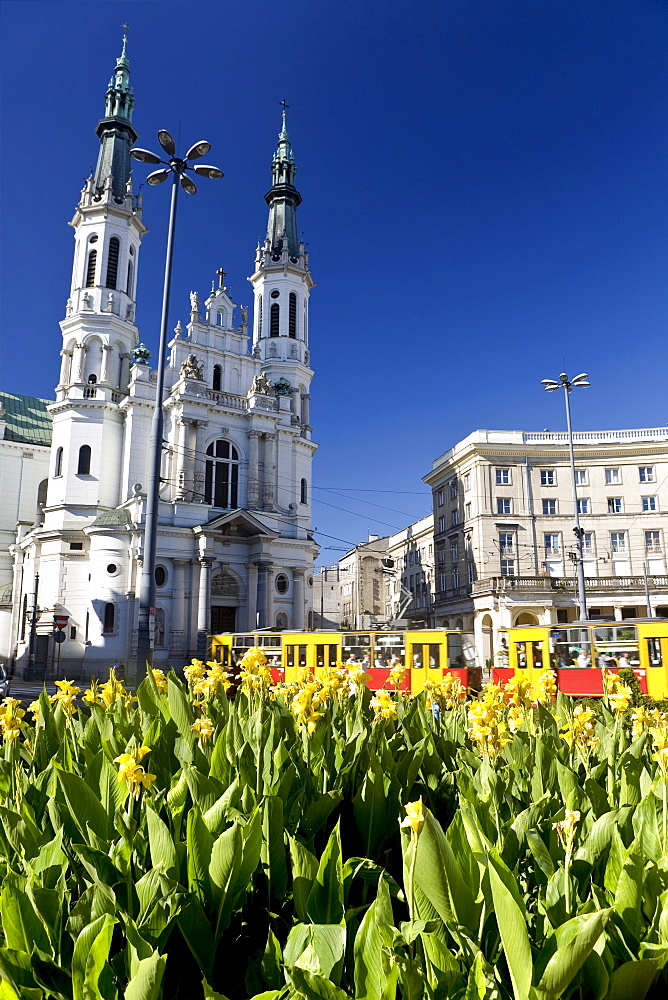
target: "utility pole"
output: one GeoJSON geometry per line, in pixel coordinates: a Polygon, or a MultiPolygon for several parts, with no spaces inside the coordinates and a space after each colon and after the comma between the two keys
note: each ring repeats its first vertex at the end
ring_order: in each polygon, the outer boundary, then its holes
{"type": "Polygon", "coordinates": [[[33,605],[29,641],[28,670],[28,679],[33,680],[35,672],[35,658],[36,634],[38,607],[37,603],[38,597],[39,575],[40,574],[36,573],[34,583],[33,605]]]}

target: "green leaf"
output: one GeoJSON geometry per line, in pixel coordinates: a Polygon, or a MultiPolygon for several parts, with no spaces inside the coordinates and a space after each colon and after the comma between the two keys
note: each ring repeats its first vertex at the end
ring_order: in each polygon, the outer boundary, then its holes
{"type": "Polygon", "coordinates": [[[344,955],[346,939],[346,927],[334,924],[297,924],[290,931],[283,953],[283,962],[287,967],[297,966],[302,969],[330,979],[336,965],[342,961],[344,955]]]}
{"type": "Polygon", "coordinates": [[[167,957],[159,955],[157,951],[150,957],[140,960],[137,971],[128,984],[125,994],[125,1000],[159,1000],[161,993],[160,988],[166,965],[167,957]]]}
{"type": "Polygon", "coordinates": [[[283,812],[283,802],[279,797],[272,795],[267,795],[264,801],[262,811],[262,860],[266,868],[269,885],[270,900],[275,901],[282,900],[285,895],[287,884],[287,865],[285,841],[285,832],[283,812]]]}
{"type": "Polygon", "coordinates": [[[213,844],[209,868],[210,879],[216,889],[212,890],[213,900],[218,909],[218,915],[215,932],[216,939],[228,925],[232,913],[236,885],[241,867],[243,847],[243,834],[240,826],[236,823],[220,835],[213,844]]]}
{"type": "Polygon", "coordinates": [[[525,836],[527,844],[537,863],[544,874],[549,878],[554,874],[555,870],[554,862],[547,847],[539,833],[533,830],[527,830],[525,836]]]}
{"type": "Polygon", "coordinates": [[[516,901],[516,893],[509,889],[497,870],[498,862],[490,855],[488,871],[494,904],[494,910],[510,972],[515,1000],[528,1000],[532,978],[532,954],[523,911],[516,901]]]}
{"type": "Polygon", "coordinates": [[[0,901],[0,912],[6,945],[9,949],[30,954],[34,944],[46,953],[51,951],[46,930],[26,892],[26,880],[10,872],[5,876],[0,901]]]}
{"type": "Polygon", "coordinates": [[[339,823],[329,837],[327,845],[321,857],[317,873],[307,901],[307,913],[310,920],[315,923],[344,924],[343,877],[339,823]]]}
{"type": "Polygon", "coordinates": [[[154,810],[147,802],[145,811],[152,866],[163,871],[169,878],[179,881],[179,868],[175,845],[168,827],[154,810]]]}
{"type": "Polygon", "coordinates": [[[295,987],[307,1000],[350,1000],[348,995],[328,980],[310,972],[295,967],[288,970],[295,987]]]}
{"type": "Polygon", "coordinates": [[[86,842],[90,843],[88,827],[100,838],[107,839],[110,825],[109,817],[104,807],[92,790],[78,775],[58,769],[57,772],[58,782],[62,790],[69,813],[74,823],[81,833],[86,842]]]}
{"type": "Polygon", "coordinates": [[[307,921],[306,905],[318,871],[318,859],[300,842],[290,836],[289,841],[292,876],[292,883],[293,899],[297,918],[301,921],[307,921]]]}
{"type": "Polygon", "coordinates": [[[385,878],[381,876],[378,885],[378,892],[375,900],[368,909],[360,925],[354,942],[355,982],[356,995],[367,1000],[395,1000],[397,986],[398,970],[393,960],[388,946],[391,942],[392,928],[394,921],[389,891],[385,878]]]}
{"type": "Polygon", "coordinates": [[[187,854],[188,880],[190,890],[194,892],[202,902],[210,904],[212,899],[209,871],[213,839],[202,819],[199,809],[195,806],[188,812],[186,836],[187,854]]]}
{"type": "Polygon", "coordinates": [[[84,928],[75,942],[72,960],[72,974],[73,1000],[105,1000],[98,987],[99,978],[107,966],[113,930],[116,920],[106,913],[84,928]]]}
{"type": "Polygon", "coordinates": [[[398,811],[395,801],[388,794],[390,786],[389,777],[385,774],[378,758],[375,756],[370,759],[370,764],[361,787],[353,800],[354,815],[364,848],[365,856],[372,857],[376,855],[378,847],[391,832],[395,832],[390,820],[398,811]]]}
{"type": "Polygon", "coordinates": [[[10,984],[18,1000],[24,995],[24,991],[31,988],[36,989],[36,984],[31,964],[30,954],[22,949],[16,949],[9,947],[1,947],[0,952],[0,976],[4,982],[10,984]]]}
{"type": "Polygon", "coordinates": [[[556,932],[558,947],[548,962],[538,987],[537,991],[542,1000],[557,1000],[577,974],[605,928],[612,911],[608,908],[585,916],[575,917],[560,926],[556,932]]]}
{"type": "Polygon", "coordinates": [[[180,735],[190,747],[194,746],[196,735],[191,729],[194,719],[192,711],[182,685],[171,672],[168,678],[168,700],[171,717],[176,725],[180,735]]]}
{"type": "Polygon", "coordinates": [[[627,1000],[631,997],[635,1000],[644,1000],[651,986],[660,964],[658,959],[646,959],[637,961],[628,961],[616,969],[610,976],[610,986],[605,1000],[627,1000]]]}
{"type": "Polygon", "coordinates": [[[196,961],[206,977],[210,979],[212,974],[215,951],[212,929],[199,900],[194,895],[182,909],[177,918],[177,924],[196,961]]]}
{"type": "MultiPolygon", "coordinates": [[[[210,987],[205,978],[202,981],[204,1000],[227,1000],[227,998],[222,994],[215,991],[210,987]]],[[[267,996],[270,994],[266,994],[267,996]]]]}

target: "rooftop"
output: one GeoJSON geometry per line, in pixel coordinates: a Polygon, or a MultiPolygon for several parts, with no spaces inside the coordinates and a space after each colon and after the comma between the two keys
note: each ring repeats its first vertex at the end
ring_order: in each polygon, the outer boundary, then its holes
{"type": "Polygon", "coordinates": [[[2,440],[47,447],[51,446],[52,426],[52,419],[46,408],[51,401],[29,396],[24,396],[0,391],[0,421],[4,421],[5,425],[2,440]]]}

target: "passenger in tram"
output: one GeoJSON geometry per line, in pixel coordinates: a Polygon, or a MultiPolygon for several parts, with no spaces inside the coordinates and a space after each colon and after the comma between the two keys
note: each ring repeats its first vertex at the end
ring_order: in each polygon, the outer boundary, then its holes
{"type": "Polygon", "coordinates": [[[617,664],[615,658],[604,652],[600,652],[597,658],[597,665],[599,669],[603,671],[616,668],[617,664]]]}
{"type": "Polygon", "coordinates": [[[581,649],[577,657],[576,663],[578,668],[583,669],[590,667],[591,663],[591,659],[585,650],[581,649]]]}
{"type": "Polygon", "coordinates": [[[403,666],[403,660],[399,655],[395,653],[396,654],[392,654],[389,665],[390,670],[396,667],[403,666]]]}
{"type": "Polygon", "coordinates": [[[379,652],[376,656],[374,663],[374,667],[378,669],[386,669],[386,662],[379,652]]]}
{"type": "Polygon", "coordinates": [[[620,653],[618,661],[620,669],[633,669],[632,663],[629,658],[629,654],[623,652],[620,653]]]}
{"type": "Polygon", "coordinates": [[[365,653],[363,657],[361,665],[363,670],[366,671],[371,668],[371,657],[369,653],[365,653]]]}
{"type": "Polygon", "coordinates": [[[349,658],[345,661],[347,666],[359,666],[360,664],[355,653],[350,653],[349,658]]]}

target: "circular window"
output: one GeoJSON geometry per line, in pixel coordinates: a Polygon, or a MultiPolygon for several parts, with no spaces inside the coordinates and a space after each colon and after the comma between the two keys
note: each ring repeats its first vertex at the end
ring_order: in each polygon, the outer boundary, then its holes
{"type": "Polygon", "coordinates": [[[94,243],[98,241],[98,235],[96,234],[92,234],[89,240],[89,243],[94,243]]]}
{"type": "Polygon", "coordinates": [[[107,570],[108,574],[112,575],[116,573],[118,568],[116,564],[112,563],[111,563],[107,565],[107,570]]]}
{"type": "Polygon", "coordinates": [[[308,586],[311,587],[313,586],[313,578],[314,577],[310,576],[307,578],[308,586]]]}
{"type": "Polygon", "coordinates": [[[155,581],[157,587],[163,587],[167,580],[167,573],[166,569],[161,565],[156,566],[154,575],[155,581]]]}
{"type": "Polygon", "coordinates": [[[272,299],[274,299],[278,298],[280,294],[279,290],[275,289],[273,290],[272,290],[270,294],[272,299]]]}
{"type": "Polygon", "coordinates": [[[135,252],[134,246],[131,245],[129,249],[130,255],[132,255],[133,256],[135,252]]]}
{"type": "Polygon", "coordinates": [[[285,594],[288,590],[289,586],[289,582],[287,576],[284,574],[279,574],[276,578],[275,584],[277,592],[281,594],[285,594]]]}

